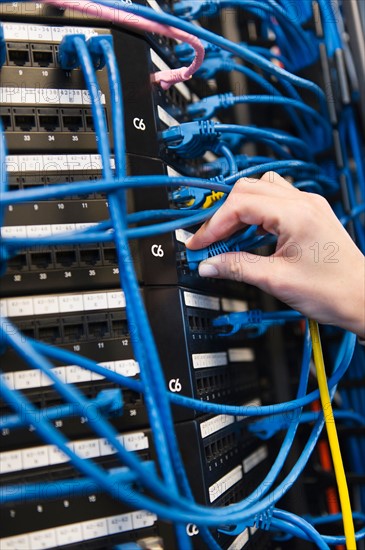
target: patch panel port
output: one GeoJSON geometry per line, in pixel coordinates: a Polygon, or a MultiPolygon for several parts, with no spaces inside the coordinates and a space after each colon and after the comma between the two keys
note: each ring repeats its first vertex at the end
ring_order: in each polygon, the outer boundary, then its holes
{"type": "Polygon", "coordinates": [[[27,255],[26,253],[22,253],[8,259],[7,261],[7,265],[9,270],[14,272],[21,271],[27,268],[27,255]]]}
{"type": "Polygon", "coordinates": [[[68,268],[76,264],[77,263],[77,259],[76,250],[57,250],[56,253],[56,265],[57,265],[68,268]]]}
{"type": "Polygon", "coordinates": [[[85,111],[84,113],[85,121],[85,125],[86,131],[91,132],[95,132],[94,120],[92,115],[90,111],[85,111]]]}
{"type": "Polygon", "coordinates": [[[108,337],[110,337],[110,332],[107,320],[105,319],[99,319],[95,320],[89,320],[88,325],[88,330],[89,338],[94,339],[100,339],[108,337]]]}
{"type": "Polygon", "coordinates": [[[126,319],[118,318],[113,316],[112,319],[112,336],[115,338],[124,337],[128,335],[129,331],[128,324],[126,319]]]}
{"type": "Polygon", "coordinates": [[[6,107],[0,107],[0,117],[2,122],[3,130],[6,131],[11,130],[13,129],[11,113],[11,109],[6,107]]]}
{"type": "Polygon", "coordinates": [[[44,44],[31,44],[31,50],[33,66],[48,67],[54,65],[53,49],[52,45],[44,44]]]}
{"type": "Polygon", "coordinates": [[[63,329],[64,337],[66,341],[71,341],[78,342],[76,341],[86,340],[86,332],[84,322],[81,318],[76,319],[68,319],[63,322],[63,329]]]}
{"type": "Polygon", "coordinates": [[[13,113],[14,111],[14,127],[15,131],[28,132],[37,130],[36,118],[34,109],[22,108],[14,108],[13,113]]]}
{"type": "Polygon", "coordinates": [[[48,268],[51,264],[53,264],[51,251],[47,252],[31,252],[30,256],[31,258],[31,269],[44,269],[48,268]]]}
{"type": "Polygon", "coordinates": [[[62,130],[65,131],[76,132],[84,130],[84,126],[82,113],[82,109],[61,109],[62,125],[62,130]]]}
{"type": "Polygon", "coordinates": [[[58,325],[46,325],[42,326],[38,326],[38,337],[41,341],[50,342],[56,342],[60,340],[60,326],[58,325]]]}
{"type": "Polygon", "coordinates": [[[110,248],[104,247],[103,251],[104,261],[105,264],[113,264],[113,265],[117,264],[117,260],[116,249],[114,248],[110,248]]]}
{"type": "Polygon", "coordinates": [[[53,132],[60,131],[60,120],[58,110],[54,109],[37,109],[39,127],[40,131],[53,132]]]}
{"type": "Polygon", "coordinates": [[[90,248],[82,248],[80,251],[80,262],[88,266],[94,266],[101,263],[101,258],[100,249],[90,248]]]}
{"type": "Polygon", "coordinates": [[[30,58],[29,45],[25,43],[17,42],[7,43],[8,64],[14,66],[30,66],[30,58]]]}

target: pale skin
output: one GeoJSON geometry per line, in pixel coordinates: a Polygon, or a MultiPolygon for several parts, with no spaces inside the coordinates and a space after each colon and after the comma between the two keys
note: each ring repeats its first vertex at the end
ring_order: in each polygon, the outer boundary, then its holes
{"type": "Polygon", "coordinates": [[[248,225],[258,225],[264,231],[276,235],[278,239],[275,253],[270,256],[258,256],[245,252],[224,254],[211,258],[199,264],[199,274],[203,277],[231,279],[254,285],[279,299],[298,311],[320,323],[334,325],[355,333],[361,338],[365,339],[365,258],[336,217],[327,201],[319,195],[300,191],[276,173],[268,172],[258,180],[243,178],[236,183],[224,204],[196,233],[186,244],[192,250],[203,248],[214,242],[225,239],[248,225]]]}

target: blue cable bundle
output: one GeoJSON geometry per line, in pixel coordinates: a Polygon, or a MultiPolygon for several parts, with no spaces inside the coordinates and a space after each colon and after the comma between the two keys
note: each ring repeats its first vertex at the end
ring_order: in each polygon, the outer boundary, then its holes
{"type": "MultiPolygon", "coordinates": [[[[352,221],[361,250],[365,251],[365,239],[362,226],[365,196],[364,166],[359,134],[352,105],[341,108],[338,128],[345,165],[336,173],[317,156],[332,146],[332,132],[324,93],[317,85],[290,72],[309,65],[318,58],[320,40],[302,26],[309,18],[308,1],[301,0],[301,18],[294,22],[294,7],[277,0],[227,0],[196,2],[182,0],[174,5],[175,16],[124,2],[121,9],[189,32],[206,41],[207,58],[200,74],[209,78],[220,70],[238,70],[268,95],[211,96],[191,105],[188,110],[191,121],[165,131],[163,137],[168,147],[184,158],[199,158],[208,150],[224,157],[205,166],[207,170],[219,169],[220,177],[207,179],[197,177],[127,176],[122,87],[111,37],[99,35],[88,40],[81,34],[66,36],[60,46],[60,63],[65,70],[81,69],[90,95],[97,144],[103,167],[102,180],[70,183],[15,192],[7,189],[5,135],[0,124],[0,162],[1,226],[6,205],[103,191],[108,196],[109,218],[90,228],[64,235],[40,238],[3,238],[1,248],[1,269],[6,270],[6,262],[22,248],[43,245],[82,244],[113,241],[116,245],[121,287],[125,293],[128,324],[135,333],[134,355],[140,366],[140,380],[127,378],[72,352],[24,337],[8,319],[1,319],[0,338],[3,345],[12,347],[29,365],[50,378],[65,405],[40,411],[21,392],[10,388],[4,380],[0,388],[1,396],[14,412],[1,420],[0,427],[4,429],[33,425],[43,440],[58,447],[81,474],[77,479],[18,486],[8,485],[1,488],[0,501],[6,503],[64,495],[72,487],[73,494],[81,494],[86,488],[105,492],[134,508],[150,510],[164,520],[173,522],[180,549],[187,550],[194,548],[185,524],[195,523],[208,549],[220,550],[209,528],[234,536],[251,526],[271,531],[279,538],[299,537],[312,542],[320,549],[345,543],[344,536],[321,536],[316,527],[322,523],[318,517],[302,518],[277,508],[277,503],[301,475],[321,435],[324,424],[323,414],[303,411],[304,407],[319,398],[319,390],[308,392],[311,348],[308,326],[305,331],[301,370],[296,398],[289,402],[255,407],[249,407],[203,402],[168,391],[158,353],[138,286],[128,240],[160,234],[195,225],[209,219],[226,198],[236,180],[274,170],[284,175],[295,174],[295,184],[299,188],[331,195],[339,191],[339,176],[345,173],[349,199],[349,211],[343,213],[344,224],[352,221]],[[250,425],[251,432],[262,438],[271,438],[279,430],[287,431],[269,473],[257,488],[242,501],[223,508],[206,507],[196,503],[192,494],[178,446],[171,413],[171,405],[190,408],[203,413],[237,415],[260,419],[250,425]],[[275,54],[269,49],[234,43],[184,19],[213,15],[227,5],[234,5],[262,18],[264,31],[273,30],[281,52],[275,54]],[[144,396],[157,455],[156,463],[144,462],[121,443],[110,419],[115,414],[123,414],[123,389],[135,390],[144,396]],[[83,459],[72,450],[66,437],[52,425],[52,418],[66,417],[83,412],[91,429],[113,446],[120,463],[120,468],[105,470],[94,461],[83,459]],[[211,119],[215,112],[239,103],[282,106],[296,134],[277,129],[217,123],[211,119]],[[117,385],[118,389],[99,393],[94,400],[87,399],[76,386],[64,384],[52,368],[56,362],[75,365],[100,375],[117,385]],[[127,189],[167,186],[173,189],[172,196],[176,203],[192,201],[186,208],[153,210],[128,214],[126,206],[127,189]],[[110,168],[111,153],[96,71],[103,66],[107,68],[112,110],[115,171],[110,168]],[[301,422],[312,426],[296,463],[281,481],[277,483],[301,422]],[[230,150],[234,135],[242,146],[249,142],[264,144],[271,153],[254,157],[230,150]],[[209,209],[201,206],[212,191],[221,196],[209,209]],[[300,95],[304,89],[314,101],[308,106],[300,95]],[[287,416],[291,410],[296,415],[288,424],[287,416]],[[144,222],[152,224],[135,227],[130,225],[144,222]],[[356,162],[356,170],[351,163],[352,154],[356,162]]],[[[333,371],[328,381],[332,399],[343,376],[349,381],[363,380],[365,371],[365,355],[348,332],[333,353],[333,371]]],[[[256,311],[215,319],[215,326],[230,327],[230,333],[240,330],[257,331],[250,336],[260,336],[269,325],[297,321],[302,316],[290,311],[271,313],[256,311]]],[[[197,252],[187,251],[187,260],[191,270],[208,257],[230,251],[247,251],[275,241],[271,235],[259,235],[254,226],[244,232],[197,252]]],[[[342,423],[365,424],[364,389],[341,390],[342,408],[335,413],[342,423]]],[[[324,43],[331,57],[342,47],[341,35],[336,25],[324,16],[332,11],[329,0],[319,0],[324,22],[324,43]]],[[[352,437],[349,446],[354,472],[364,476],[364,464],[356,458],[365,452],[365,439],[352,437]]],[[[175,49],[182,60],[189,62],[191,51],[182,44],[175,49]]],[[[0,31],[0,67],[4,56],[3,39],[0,31]]],[[[357,540],[365,539],[365,528],[357,532],[357,540]]],[[[116,7],[114,2],[100,0],[101,5],[116,7]]],[[[360,492],[361,506],[365,506],[364,488],[360,492]]],[[[120,545],[119,548],[138,548],[138,545],[120,545]]],[[[357,518],[364,522],[364,514],[358,513],[357,518]]]]}

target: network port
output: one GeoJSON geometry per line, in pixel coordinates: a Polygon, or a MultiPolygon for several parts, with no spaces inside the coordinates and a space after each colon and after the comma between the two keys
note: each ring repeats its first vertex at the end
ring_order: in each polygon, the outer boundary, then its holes
{"type": "Polygon", "coordinates": [[[35,113],[34,109],[20,108],[14,108],[14,123],[15,131],[20,131],[24,132],[25,131],[27,132],[36,130],[36,120],[35,113]]]}
{"type": "Polygon", "coordinates": [[[51,45],[43,44],[31,44],[32,64],[34,65],[32,66],[47,67],[54,65],[53,49],[51,45]]]}
{"type": "Polygon", "coordinates": [[[64,267],[71,267],[71,266],[76,264],[77,261],[76,252],[75,250],[59,250],[57,251],[56,252],[56,265],[58,265],[64,267]]]}
{"type": "Polygon", "coordinates": [[[89,111],[85,111],[85,121],[86,131],[93,132],[95,131],[93,115],[89,114],[89,111]]]}
{"type": "Polygon", "coordinates": [[[61,109],[62,117],[62,127],[63,131],[69,131],[74,132],[83,131],[84,129],[83,121],[82,110],[76,109],[61,109]]]}
{"type": "Polygon", "coordinates": [[[60,121],[59,117],[58,110],[52,109],[38,109],[38,117],[39,127],[40,131],[54,132],[60,130],[60,121]]]}
{"type": "Polygon", "coordinates": [[[100,250],[99,249],[89,248],[83,248],[80,252],[80,261],[84,264],[88,265],[89,266],[93,266],[99,264],[101,260],[100,250]]]}
{"type": "Polygon", "coordinates": [[[30,55],[29,48],[28,44],[22,43],[7,43],[8,57],[8,64],[14,66],[30,66],[30,55]]]}
{"type": "Polygon", "coordinates": [[[0,107],[0,116],[2,123],[2,124],[4,131],[11,130],[12,130],[12,126],[11,109],[6,107],[0,107]]]}
{"type": "Polygon", "coordinates": [[[31,268],[34,269],[45,269],[51,265],[52,263],[52,256],[51,252],[32,252],[31,255],[31,268]]]}

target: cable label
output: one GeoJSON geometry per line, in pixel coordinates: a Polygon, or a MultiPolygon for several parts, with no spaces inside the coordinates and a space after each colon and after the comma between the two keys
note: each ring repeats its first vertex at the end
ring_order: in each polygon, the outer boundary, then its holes
{"type": "Polygon", "coordinates": [[[223,366],[228,364],[227,354],[224,352],[216,352],[214,353],[210,353],[192,354],[193,368],[196,369],[207,368],[219,366],[223,366]]]}
{"type": "Polygon", "coordinates": [[[184,291],[184,297],[185,305],[190,307],[194,307],[204,309],[216,310],[217,312],[220,308],[220,302],[219,298],[211,296],[202,295],[186,291],[184,291]]]}

